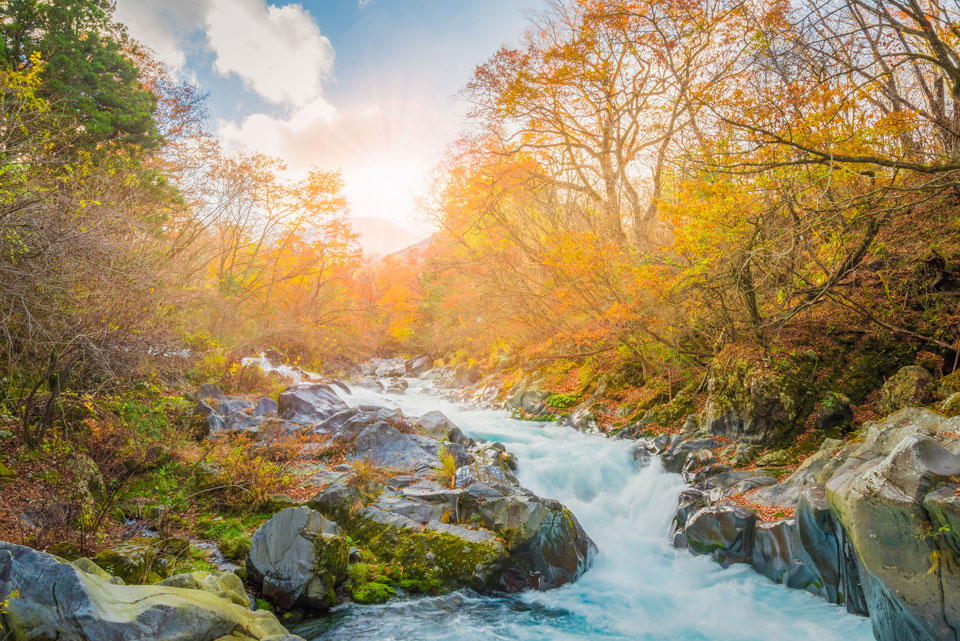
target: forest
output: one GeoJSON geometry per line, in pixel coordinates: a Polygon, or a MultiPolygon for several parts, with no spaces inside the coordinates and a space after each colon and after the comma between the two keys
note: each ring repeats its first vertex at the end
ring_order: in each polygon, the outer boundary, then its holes
{"type": "MultiPolygon", "coordinates": [[[[679,433],[691,416],[720,416],[731,405],[762,415],[758,394],[779,399],[790,420],[773,419],[735,466],[752,466],[762,452],[781,482],[826,441],[861,442],[860,426],[901,408],[886,383],[906,367],[924,371],[910,402],[949,417],[960,412],[960,7],[951,0],[550,0],[528,18],[524,36],[479,62],[457,96],[470,114],[436,169],[419,206],[435,231],[426,242],[381,258],[365,256],[352,229],[340,167],[319,166],[292,178],[284,158],[223,147],[212,125],[205,88],[179,77],[115,20],[112,0],[5,0],[0,15],[0,539],[63,555],[93,557],[127,538],[132,509],[172,541],[185,532],[212,541],[227,558],[245,559],[252,532],[290,500],[302,503],[303,447],[342,462],[343,448],[311,432],[291,439],[204,439],[208,426],[196,416],[197,387],[213,382],[229,395],[281,396],[287,383],[243,359],[266,353],[271,362],[333,378],[383,376],[363,363],[420,357],[457,387],[494,388],[517,418],[589,424],[596,433],[637,439],[679,433]]],[[[189,544],[163,573],[149,567],[133,584],[209,565],[189,544]]],[[[752,437],[748,427],[714,429],[726,446],[752,437]]],[[[379,471],[353,463],[361,484],[387,482],[379,471]]],[[[443,449],[444,484],[455,484],[457,466],[443,449]]],[[[782,511],[737,496],[765,520],[782,511]]],[[[356,579],[351,598],[379,600],[355,586],[381,583],[356,579]]]]}

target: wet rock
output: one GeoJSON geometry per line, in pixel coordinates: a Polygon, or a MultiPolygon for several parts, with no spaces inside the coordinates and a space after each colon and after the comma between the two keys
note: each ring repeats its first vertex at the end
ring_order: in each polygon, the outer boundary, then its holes
{"type": "Polygon", "coordinates": [[[784,519],[768,523],[758,522],[755,526],[753,552],[751,564],[759,572],[777,583],[783,584],[791,588],[804,589],[817,584],[817,578],[812,570],[797,558],[798,547],[797,532],[794,519],[784,519]]]}
{"type": "Polygon", "coordinates": [[[94,575],[82,571],[49,555],[21,546],[0,542],[0,594],[6,595],[16,590],[20,597],[10,600],[4,620],[18,641],[118,641],[128,639],[163,639],[173,641],[223,641],[234,638],[234,631],[243,630],[245,639],[253,641],[303,641],[298,637],[289,635],[273,614],[264,610],[253,611],[204,590],[158,585],[113,585],[94,575]]]}
{"type": "Polygon", "coordinates": [[[753,557],[753,539],[757,518],[754,513],[744,508],[724,505],[701,508],[688,519],[684,531],[688,548],[695,553],[711,555],[719,564],[726,566],[735,563],[751,562],[753,557]]]}
{"type": "Polygon", "coordinates": [[[349,408],[340,398],[328,384],[313,384],[303,384],[287,388],[278,398],[278,413],[281,419],[303,424],[319,423],[349,408]]]}
{"type": "Polygon", "coordinates": [[[545,401],[550,395],[549,391],[530,389],[520,389],[513,394],[507,401],[507,407],[514,410],[522,411],[528,414],[537,415],[543,412],[546,406],[545,401]]]}
{"type": "Polygon", "coordinates": [[[855,552],[849,544],[845,531],[830,511],[823,486],[815,485],[803,489],[795,513],[797,547],[797,559],[807,567],[815,579],[805,586],[806,590],[832,603],[845,604],[849,612],[867,616],[867,608],[860,579],[859,565],[854,557],[855,552]]]}
{"type": "Polygon", "coordinates": [[[661,458],[665,470],[669,472],[678,473],[682,472],[686,464],[688,459],[694,452],[704,449],[710,449],[720,446],[722,443],[711,438],[692,439],[680,441],[678,436],[678,441],[672,441],[668,450],[664,452],[661,458]]]}
{"type": "Polygon", "coordinates": [[[247,573],[249,580],[261,586],[262,597],[282,609],[289,609],[296,606],[323,611],[336,604],[335,587],[345,579],[348,560],[348,544],[340,534],[340,527],[309,507],[295,507],[281,511],[259,528],[253,536],[250,554],[247,560],[247,573]]]}
{"type": "Polygon", "coordinates": [[[415,430],[420,434],[427,437],[439,440],[451,440],[451,433],[462,434],[458,427],[441,412],[434,410],[423,415],[415,420],[413,423],[415,430]]]}
{"type": "Polygon", "coordinates": [[[602,404],[591,398],[578,405],[569,415],[563,419],[562,424],[569,426],[578,431],[586,433],[599,433],[599,428],[597,422],[597,412],[603,408],[602,404]]]}
{"type": "Polygon", "coordinates": [[[926,369],[918,366],[908,366],[902,368],[887,381],[881,389],[880,397],[878,401],[878,409],[883,413],[887,414],[912,405],[923,405],[930,399],[933,383],[932,377],[926,369]]]}

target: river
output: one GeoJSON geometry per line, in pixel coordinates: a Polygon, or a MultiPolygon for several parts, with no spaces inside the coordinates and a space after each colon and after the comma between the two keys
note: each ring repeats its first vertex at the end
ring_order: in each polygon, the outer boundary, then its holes
{"type": "Polygon", "coordinates": [[[325,617],[296,627],[293,631],[311,641],[482,641],[493,640],[542,641],[591,640],[654,641],[867,641],[873,639],[869,621],[803,592],[776,585],[744,565],[723,569],[706,557],[696,557],[669,545],[669,531],[678,496],[684,486],[680,476],[663,472],[656,464],[637,470],[630,451],[631,443],[584,434],[554,424],[512,420],[507,412],[467,409],[452,402],[418,392],[419,381],[413,380],[405,396],[384,395],[356,387],[346,399],[349,404],[373,404],[401,408],[409,417],[440,409],[470,437],[503,442],[518,457],[520,482],[539,495],[559,500],[575,513],[600,550],[590,570],[575,583],[556,590],[497,597],[461,592],[439,597],[418,597],[375,606],[344,604],[325,617]]]}

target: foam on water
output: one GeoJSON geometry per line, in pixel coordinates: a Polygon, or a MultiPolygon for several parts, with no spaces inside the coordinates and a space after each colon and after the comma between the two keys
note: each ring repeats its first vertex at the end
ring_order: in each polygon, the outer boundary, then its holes
{"type": "Polygon", "coordinates": [[[311,641],[339,639],[389,641],[466,641],[500,639],[559,641],[578,639],[652,641],[866,641],[873,638],[868,620],[849,614],[806,593],[776,585],[744,565],[723,569],[708,559],[673,549],[668,540],[670,525],[683,484],[679,476],[665,473],[655,464],[640,470],[634,465],[629,442],[587,435],[560,426],[511,419],[506,412],[467,409],[442,399],[418,393],[419,381],[413,381],[405,396],[387,396],[356,387],[347,403],[396,406],[412,417],[438,408],[471,437],[503,442],[518,457],[520,482],[541,496],[555,498],[571,508],[600,550],[590,571],[574,584],[555,590],[500,597],[486,597],[467,592],[440,597],[399,600],[378,606],[343,605],[328,616],[301,626],[295,631],[311,641]]]}

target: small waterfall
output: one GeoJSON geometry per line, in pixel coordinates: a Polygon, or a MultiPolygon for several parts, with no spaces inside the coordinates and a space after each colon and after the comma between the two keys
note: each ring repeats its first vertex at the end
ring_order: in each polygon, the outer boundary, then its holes
{"type": "Polygon", "coordinates": [[[671,641],[867,641],[873,638],[868,620],[851,615],[808,594],[778,586],[743,565],[723,569],[708,559],[671,548],[668,535],[678,496],[685,486],[678,475],[664,473],[658,464],[638,470],[633,461],[630,442],[587,435],[553,424],[514,420],[505,412],[467,409],[445,400],[418,392],[419,381],[413,381],[404,396],[385,395],[356,387],[347,403],[397,406],[411,417],[439,409],[471,437],[503,442],[518,457],[520,482],[538,494],[559,500],[572,510],[600,549],[592,569],[573,585],[547,592],[532,592],[506,597],[484,597],[469,593],[391,602],[381,606],[345,605],[328,618],[303,625],[296,632],[309,639],[461,641],[507,639],[525,641],[595,640],[671,641]]]}

